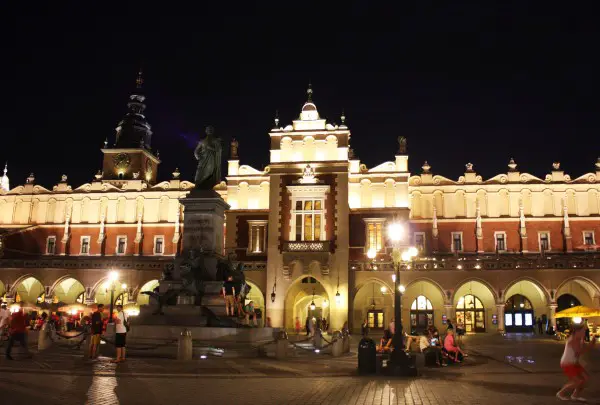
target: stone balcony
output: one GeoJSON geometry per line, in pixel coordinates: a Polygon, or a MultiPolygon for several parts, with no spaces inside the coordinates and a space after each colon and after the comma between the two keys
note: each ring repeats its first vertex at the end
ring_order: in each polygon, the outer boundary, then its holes
{"type": "Polygon", "coordinates": [[[333,244],[329,241],[284,241],[282,247],[282,251],[285,252],[294,253],[298,252],[307,253],[313,252],[318,253],[332,253],[332,248],[333,244]]]}
{"type": "MultiPolygon", "coordinates": [[[[408,269],[417,271],[456,270],[476,271],[481,270],[528,269],[600,269],[600,255],[589,253],[585,254],[549,254],[542,256],[538,254],[524,255],[462,255],[458,256],[446,255],[431,257],[418,258],[407,264],[408,269]]],[[[384,259],[372,262],[366,261],[353,261],[349,263],[350,269],[356,271],[393,271],[394,267],[390,259],[384,259]]]]}

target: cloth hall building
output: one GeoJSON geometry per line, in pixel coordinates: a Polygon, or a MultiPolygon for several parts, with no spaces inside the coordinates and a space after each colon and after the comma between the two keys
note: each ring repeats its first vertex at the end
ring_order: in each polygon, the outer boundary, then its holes
{"type": "MultiPolygon", "coordinates": [[[[406,329],[419,330],[432,323],[441,328],[446,319],[458,319],[469,332],[527,331],[538,316],[554,324],[554,311],[577,304],[600,307],[600,256],[596,253],[600,236],[600,159],[590,173],[570,177],[556,161],[541,178],[521,171],[512,159],[504,172],[484,180],[470,163],[466,164],[464,175],[454,180],[435,173],[425,161],[419,174],[409,174],[406,139],[399,138],[398,152],[379,165],[369,168],[354,155],[350,146],[351,134],[342,115],[340,126],[321,119],[310,90],[297,120],[282,126],[277,118],[270,132],[270,164],[258,170],[240,159],[236,140],[231,143],[225,179],[214,188],[231,207],[226,213],[224,253],[233,252],[244,265],[246,277],[252,288],[250,298],[267,314],[273,326],[292,329],[297,317],[303,325],[308,315],[327,318],[332,328],[341,328],[345,321],[356,331],[366,318],[373,329],[384,328],[393,318],[392,244],[386,232],[388,224],[399,221],[404,231],[402,247],[415,246],[420,253],[402,268],[400,282],[407,288],[402,296],[402,318],[406,329]]],[[[90,183],[71,187],[66,176],[50,189],[37,184],[32,173],[24,184],[10,189],[6,167],[0,194],[0,296],[10,302],[108,303],[107,275],[112,268],[120,272],[115,299],[125,303],[147,304],[147,297],[139,292],[155,289],[163,269],[181,250],[184,211],[180,202],[195,185],[174,172],[169,180],[157,182],[160,159],[151,147],[152,130],[144,115],[145,103],[140,78],[135,92],[130,97],[127,114],[118,125],[114,142],[102,148],[102,168],[90,183]]]]}

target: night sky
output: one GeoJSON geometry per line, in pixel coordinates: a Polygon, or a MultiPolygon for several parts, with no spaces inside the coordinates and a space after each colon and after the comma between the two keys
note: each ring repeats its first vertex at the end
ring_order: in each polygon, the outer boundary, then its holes
{"type": "Polygon", "coordinates": [[[241,163],[263,169],[269,158],[269,132],[277,109],[284,126],[296,118],[306,97],[307,83],[312,81],[315,102],[321,115],[339,124],[339,115],[344,108],[355,153],[370,167],[394,158],[398,135],[407,137],[411,171],[418,174],[424,159],[431,164],[433,172],[455,179],[464,172],[464,164],[471,161],[484,178],[506,171],[509,158],[514,157],[521,169],[543,178],[557,159],[572,178],[593,170],[600,151],[598,115],[600,108],[597,22],[591,9],[575,8],[575,3],[559,3],[502,2],[502,6],[475,6],[457,1],[450,7],[425,6],[429,1],[419,1],[420,8],[374,7],[372,3],[409,3],[399,2],[348,1],[334,6],[326,2],[230,2],[199,2],[192,8],[175,10],[161,2],[156,10],[141,2],[107,11],[88,2],[51,2],[51,7],[2,10],[1,39],[3,54],[0,77],[2,106],[0,162],[8,161],[12,187],[23,183],[30,171],[36,173],[37,182],[51,188],[65,172],[74,187],[91,180],[101,165],[101,148],[106,137],[114,143],[114,128],[126,111],[127,97],[134,88],[137,69],[143,66],[147,104],[146,116],[154,131],[152,145],[161,155],[160,179],[167,179],[177,165],[186,179],[192,180],[194,167],[193,147],[206,125],[213,125],[227,145],[234,135],[240,143],[241,163]]]}

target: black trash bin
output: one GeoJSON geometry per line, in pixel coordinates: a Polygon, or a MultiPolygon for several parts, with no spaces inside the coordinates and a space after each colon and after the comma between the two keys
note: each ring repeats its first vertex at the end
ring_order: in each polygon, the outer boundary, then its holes
{"type": "Polygon", "coordinates": [[[372,374],[376,373],[376,345],[374,341],[368,337],[364,337],[359,343],[358,348],[358,368],[359,374],[372,374]]]}

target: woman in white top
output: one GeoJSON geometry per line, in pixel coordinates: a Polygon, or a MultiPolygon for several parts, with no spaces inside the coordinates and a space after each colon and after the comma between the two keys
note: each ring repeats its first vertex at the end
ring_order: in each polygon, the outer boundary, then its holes
{"type": "Polygon", "coordinates": [[[564,373],[569,379],[569,380],[555,396],[564,401],[572,400],[584,402],[587,400],[579,396],[589,378],[589,375],[580,363],[580,359],[581,355],[591,349],[595,344],[595,335],[593,338],[591,344],[587,345],[584,342],[585,332],[585,328],[580,325],[574,327],[570,337],[566,341],[564,352],[560,362],[560,365],[564,373]],[[571,397],[565,396],[566,392],[573,389],[571,397]]]}

